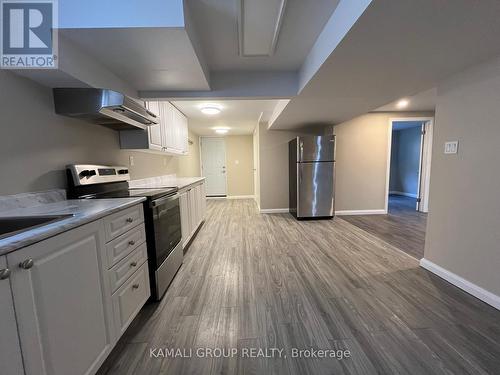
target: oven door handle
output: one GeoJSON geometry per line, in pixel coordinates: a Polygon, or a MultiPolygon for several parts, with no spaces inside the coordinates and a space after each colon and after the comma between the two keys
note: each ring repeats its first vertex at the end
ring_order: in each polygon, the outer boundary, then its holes
{"type": "Polygon", "coordinates": [[[150,206],[151,208],[159,206],[164,204],[168,202],[179,198],[179,194],[177,192],[176,194],[154,200],[150,203],[150,206]]]}

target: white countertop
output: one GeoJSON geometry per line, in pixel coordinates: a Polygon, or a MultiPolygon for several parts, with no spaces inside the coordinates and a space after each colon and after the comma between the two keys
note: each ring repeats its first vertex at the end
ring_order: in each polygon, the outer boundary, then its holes
{"type": "Polygon", "coordinates": [[[96,220],[144,201],[144,197],[137,198],[90,199],[74,200],[65,200],[31,207],[19,208],[1,212],[0,217],[31,216],[59,215],[72,214],[73,216],[19,233],[15,235],[0,239],[0,256],[18,249],[28,246],[32,244],[82,225],[96,220]]]}
{"type": "Polygon", "coordinates": [[[180,190],[191,185],[199,182],[205,180],[205,177],[177,177],[176,180],[178,189],[180,190]]]}
{"type": "Polygon", "coordinates": [[[153,188],[172,187],[176,187],[180,190],[194,184],[199,182],[205,180],[205,177],[178,177],[174,174],[170,175],[167,175],[136,180],[129,181],[129,186],[135,188],[153,188]]]}

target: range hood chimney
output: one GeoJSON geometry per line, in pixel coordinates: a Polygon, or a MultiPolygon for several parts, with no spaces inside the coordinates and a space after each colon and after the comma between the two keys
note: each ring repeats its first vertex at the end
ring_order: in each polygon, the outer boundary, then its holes
{"type": "Polygon", "coordinates": [[[56,114],[82,119],[89,122],[102,125],[116,130],[137,129],[147,129],[147,127],[158,123],[159,119],[156,114],[152,113],[137,101],[120,93],[106,89],[82,88],[53,88],[55,110],[56,114]]]}

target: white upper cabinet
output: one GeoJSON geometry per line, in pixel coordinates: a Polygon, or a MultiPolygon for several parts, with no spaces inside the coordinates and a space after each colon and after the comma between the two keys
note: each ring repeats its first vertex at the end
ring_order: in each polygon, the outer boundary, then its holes
{"type": "MultiPolygon", "coordinates": [[[[163,146],[163,133],[162,124],[161,123],[153,125],[148,127],[149,145],[150,149],[155,150],[161,151],[163,146]]],[[[148,102],[147,105],[148,109],[156,115],[159,116],[160,112],[158,102],[148,102]]]]}
{"type": "Polygon", "coordinates": [[[188,126],[187,119],[184,114],[168,102],[161,102],[159,107],[166,107],[165,112],[169,114],[166,118],[167,124],[167,131],[164,138],[164,145],[168,151],[178,154],[187,154],[188,150],[187,146],[188,144],[188,126]]]}
{"type": "Polygon", "coordinates": [[[163,152],[171,154],[184,155],[188,154],[188,122],[186,116],[176,108],[168,101],[152,102],[147,102],[147,106],[150,111],[158,115],[160,119],[159,124],[149,126],[147,130],[125,130],[120,132],[120,136],[121,148],[163,152]]]}

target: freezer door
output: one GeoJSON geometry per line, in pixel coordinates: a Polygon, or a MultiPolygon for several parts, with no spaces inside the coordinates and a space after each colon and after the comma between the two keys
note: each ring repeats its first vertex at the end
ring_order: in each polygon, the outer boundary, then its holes
{"type": "Polygon", "coordinates": [[[308,136],[298,137],[298,161],[301,162],[324,161],[334,161],[335,153],[335,135],[330,135],[328,136],[308,136]]]}
{"type": "Polygon", "coordinates": [[[327,217],[332,217],[334,214],[334,162],[318,162],[314,163],[297,163],[298,204],[297,211],[297,218],[327,217]]]}

